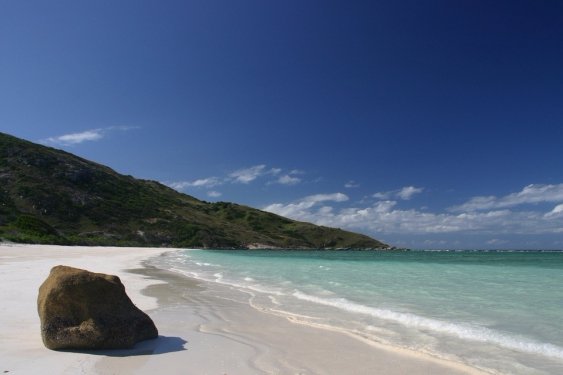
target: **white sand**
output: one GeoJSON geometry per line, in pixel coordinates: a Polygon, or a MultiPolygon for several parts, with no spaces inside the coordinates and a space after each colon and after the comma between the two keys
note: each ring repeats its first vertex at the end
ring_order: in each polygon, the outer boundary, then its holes
{"type": "Polygon", "coordinates": [[[78,369],[87,369],[93,366],[99,357],[83,354],[54,352],[46,349],[43,345],[40,334],[40,324],[37,312],[37,302],[38,288],[48,275],[52,267],[61,264],[119,276],[126,287],[127,293],[135,304],[143,311],[157,307],[156,299],[142,295],[141,290],[155,281],[136,274],[125,272],[124,269],[140,267],[140,261],[150,256],[157,256],[165,251],[161,249],[66,247],[30,245],[11,245],[1,244],[0,249],[0,316],[0,326],[2,330],[0,337],[0,373],[7,371],[18,374],[33,374],[39,371],[54,374],[79,373],[78,369]]]}
{"type": "Polygon", "coordinates": [[[286,319],[257,311],[235,290],[224,288],[217,293],[217,286],[203,283],[154,269],[131,273],[126,270],[141,268],[141,261],[172,249],[72,247],[0,244],[0,328],[0,373],[17,374],[47,373],[52,374],[230,374],[449,374],[478,374],[477,370],[462,365],[436,359],[417,353],[363,342],[344,333],[292,323],[286,319]],[[50,351],[42,345],[36,302],[38,289],[52,267],[60,264],[117,275],[121,278],[132,301],[151,316],[159,330],[160,338],[139,343],[133,350],[94,352],[95,353],[50,351]],[[214,287],[214,294],[206,292],[214,287]]]}

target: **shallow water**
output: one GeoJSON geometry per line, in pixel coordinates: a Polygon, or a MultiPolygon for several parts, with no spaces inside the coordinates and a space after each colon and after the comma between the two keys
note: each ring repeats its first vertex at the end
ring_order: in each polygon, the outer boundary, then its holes
{"type": "Polygon", "coordinates": [[[344,329],[372,340],[421,351],[445,358],[452,359],[495,372],[515,374],[563,374],[563,252],[480,252],[412,251],[390,252],[338,251],[226,251],[190,250],[172,253],[152,260],[154,265],[196,278],[228,285],[248,293],[250,303],[255,307],[313,324],[330,326],[344,329]]]}

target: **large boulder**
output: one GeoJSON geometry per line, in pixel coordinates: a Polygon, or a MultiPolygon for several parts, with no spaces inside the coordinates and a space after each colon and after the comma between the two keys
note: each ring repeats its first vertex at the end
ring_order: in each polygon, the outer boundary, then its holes
{"type": "Polygon", "coordinates": [[[102,274],[65,266],[57,266],[52,268],[49,276],[39,288],[38,305],[38,311],[41,322],[42,339],[46,347],[50,349],[111,349],[130,348],[140,341],[158,337],[158,332],[152,320],[132,303],[125,291],[125,287],[117,276],[102,274]]]}

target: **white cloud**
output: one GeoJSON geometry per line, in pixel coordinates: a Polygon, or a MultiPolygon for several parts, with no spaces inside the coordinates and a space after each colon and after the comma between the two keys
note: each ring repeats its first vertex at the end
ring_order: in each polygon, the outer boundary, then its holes
{"type": "Polygon", "coordinates": [[[248,168],[240,169],[229,174],[229,177],[235,182],[240,183],[247,184],[253,181],[260,176],[264,174],[266,165],[258,165],[248,168]]]}
{"type": "MultiPolygon", "coordinates": [[[[309,219],[312,212],[310,210],[319,203],[324,202],[343,202],[349,199],[345,194],[339,193],[334,193],[332,194],[317,194],[308,196],[298,201],[286,205],[278,203],[275,203],[263,208],[263,210],[299,220],[313,221],[309,219]]],[[[332,214],[330,212],[333,208],[326,206],[320,208],[317,212],[322,215],[332,214]]]]}
{"type": "Polygon", "coordinates": [[[291,176],[287,174],[279,177],[276,182],[283,185],[293,185],[297,184],[302,181],[301,180],[300,178],[291,176]]]}
{"type": "MultiPolygon", "coordinates": [[[[295,175],[302,175],[306,173],[300,170],[294,169],[285,174],[279,176],[277,180],[269,182],[268,184],[275,183],[285,185],[295,185],[301,182],[303,180],[295,175]]],[[[275,175],[279,174],[282,170],[283,169],[275,168],[270,171],[274,170],[278,173],[272,173],[275,175]]]]}
{"type": "Polygon", "coordinates": [[[166,185],[176,190],[180,191],[185,189],[189,187],[204,188],[209,188],[221,185],[224,183],[217,177],[208,177],[208,178],[193,180],[195,181],[181,181],[166,183],[166,185]]]}
{"type": "Polygon", "coordinates": [[[349,200],[349,198],[346,194],[340,193],[333,193],[331,194],[320,194],[312,195],[305,197],[302,201],[314,203],[325,202],[325,201],[342,202],[349,200]]]}
{"type": "Polygon", "coordinates": [[[351,180],[346,183],[345,183],[344,187],[347,188],[357,188],[361,185],[353,180],[351,180]]]}
{"type": "Polygon", "coordinates": [[[387,199],[391,198],[392,192],[378,192],[373,194],[372,197],[379,199],[387,199]]]}
{"type": "Polygon", "coordinates": [[[562,217],[563,215],[563,204],[558,204],[560,205],[555,206],[552,211],[549,212],[544,215],[547,218],[551,218],[562,217]]]}
{"type": "Polygon", "coordinates": [[[211,188],[227,184],[233,184],[237,183],[248,184],[263,176],[277,176],[277,178],[271,181],[267,182],[267,184],[271,184],[276,183],[286,185],[294,185],[302,182],[301,178],[295,176],[295,174],[303,174],[304,172],[297,170],[293,170],[280,176],[280,172],[284,171],[280,168],[267,168],[265,164],[261,164],[252,167],[235,170],[224,177],[210,177],[198,179],[191,181],[186,181],[164,182],[164,184],[179,191],[192,187],[195,188],[211,188]]]}
{"type": "Polygon", "coordinates": [[[278,176],[278,178],[267,182],[267,184],[295,185],[301,182],[301,178],[295,176],[295,175],[305,173],[299,170],[292,170],[282,175],[279,174],[283,171],[281,168],[273,168],[267,169],[266,165],[262,164],[251,167],[237,170],[229,174],[227,180],[234,183],[239,183],[248,184],[260,177],[269,175],[270,176],[278,176]]]}
{"type": "Polygon", "coordinates": [[[216,191],[211,191],[207,192],[207,194],[208,196],[213,198],[217,198],[223,195],[221,194],[223,193],[216,191]]]}
{"type": "Polygon", "coordinates": [[[206,187],[208,188],[220,185],[222,184],[222,182],[219,178],[215,177],[207,177],[209,178],[200,179],[194,180],[196,181],[191,182],[189,186],[198,187],[206,187]]]}
{"type": "Polygon", "coordinates": [[[95,129],[93,130],[89,130],[77,133],[72,133],[54,137],[50,137],[42,141],[45,143],[68,146],[82,143],[88,141],[96,141],[102,139],[104,135],[104,129],[95,129]]]}
{"type": "Polygon", "coordinates": [[[107,130],[114,130],[127,131],[132,130],[139,129],[142,127],[136,126],[113,126],[105,128],[107,130]]]}
{"type": "MultiPolygon", "coordinates": [[[[337,209],[330,204],[330,200],[325,201],[314,197],[323,197],[319,195],[306,197],[298,201],[286,204],[276,203],[266,206],[264,210],[299,220],[308,221],[321,225],[345,228],[378,234],[386,233],[405,234],[473,233],[488,234],[532,234],[559,233],[563,225],[563,204],[556,207],[547,215],[538,211],[514,211],[507,209],[492,209],[479,212],[473,211],[453,213],[449,212],[439,212],[435,213],[413,209],[404,209],[397,207],[398,202],[394,200],[384,200],[378,201],[373,204],[360,207],[346,207],[337,209]],[[317,209],[317,202],[325,202],[321,208],[317,209]]],[[[349,199],[344,195],[345,199],[336,200],[341,202],[349,199]]]]}
{"type": "Polygon", "coordinates": [[[105,137],[107,133],[114,130],[125,131],[136,129],[140,127],[132,126],[112,126],[110,127],[93,129],[75,133],[71,133],[63,135],[52,137],[47,138],[39,141],[42,143],[47,144],[66,146],[70,146],[80,144],[84,142],[97,141],[105,137]]]}
{"type": "Polygon", "coordinates": [[[404,200],[409,200],[416,194],[420,193],[425,189],[418,187],[411,186],[407,186],[400,189],[384,192],[378,192],[373,194],[372,197],[383,200],[387,199],[391,199],[393,197],[398,198],[404,200]]]}
{"type": "Polygon", "coordinates": [[[398,197],[404,200],[409,200],[411,199],[413,195],[421,193],[423,190],[423,188],[419,188],[412,186],[406,186],[408,187],[403,187],[397,194],[398,197]]]}
{"type": "Polygon", "coordinates": [[[563,184],[552,185],[536,184],[532,184],[525,187],[520,192],[509,194],[499,198],[495,196],[484,196],[474,197],[462,205],[451,207],[450,211],[455,212],[472,211],[505,208],[526,204],[543,203],[556,203],[563,202],[563,184]]]}
{"type": "Polygon", "coordinates": [[[191,183],[187,181],[179,181],[175,182],[162,182],[166,185],[175,190],[180,191],[190,186],[191,183]]]}

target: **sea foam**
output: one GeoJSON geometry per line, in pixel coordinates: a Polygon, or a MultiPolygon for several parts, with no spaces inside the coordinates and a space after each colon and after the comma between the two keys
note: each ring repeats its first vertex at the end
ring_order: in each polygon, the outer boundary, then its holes
{"type": "Polygon", "coordinates": [[[337,308],[349,312],[371,316],[377,318],[395,322],[403,325],[409,327],[426,330],[431,330],[435,332],[455,336],[461,339],[495,344],[502,347],[513,350],[556,358],[563,359],[563,348],[549,343],[544,343],[521,337],[511,335],[500,332],[484,327],[461,323],[454,323],[420,316],[410,313],[406,313],[383,309],[367,306],[350,301],[345,298],[324,298],[307,294],[297,290],[293,294],[294,297],[306,301],[337,308]]]}

